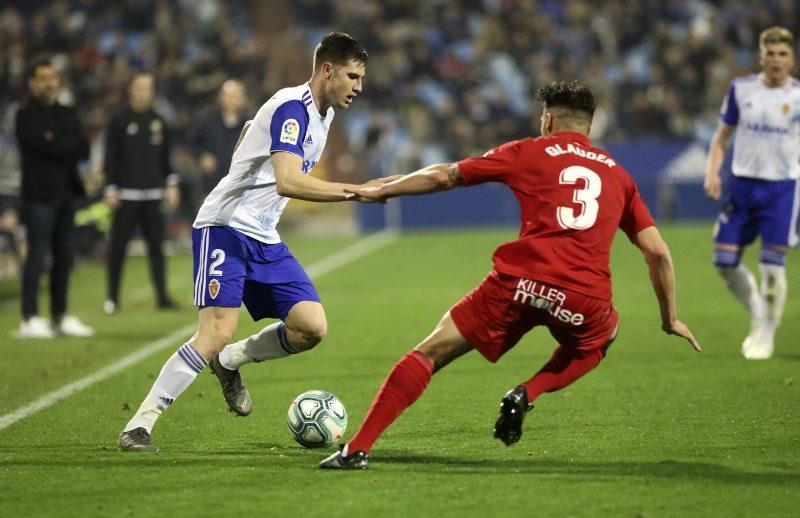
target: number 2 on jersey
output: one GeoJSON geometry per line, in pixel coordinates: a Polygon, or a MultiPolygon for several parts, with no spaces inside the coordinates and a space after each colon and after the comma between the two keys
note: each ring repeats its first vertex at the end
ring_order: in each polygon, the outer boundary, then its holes
{"type": "Polygon", "coordinates": [[[581,205],[580,213],[576,216],[573,207],[558,206],[557,211],[557,217],[560,227],[567,229],[586,230],[594,225],[598,215],[599,205],[597,201],[602,189],[602,180],[594,171],[582,166],[570,166],[560,172],[559,183],[563,185],[575,185],[579,179],[583,179],[585,183],[584,187],[573,189],[573,202],[581,205]]]}

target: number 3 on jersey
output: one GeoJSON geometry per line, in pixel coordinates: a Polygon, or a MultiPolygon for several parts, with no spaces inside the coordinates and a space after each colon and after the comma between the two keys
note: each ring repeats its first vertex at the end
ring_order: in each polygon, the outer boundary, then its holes
{"type": "Polygon", "coordinates": [[[594,225],[598,215],[599,205],[597,201],[602,189],[602,180],[594,171],[582,166],[570,166],[560,172],[559,183],[563,185],[575,185],[579,179],[583,179],[585,184],[583,188],[576,188],[573,192],[573,202],[581,205],[580,213],[576,216],[573,207],[558,206],[557,211],[557,218],[560,226],[565,229],[586,230],[594,225]]]}

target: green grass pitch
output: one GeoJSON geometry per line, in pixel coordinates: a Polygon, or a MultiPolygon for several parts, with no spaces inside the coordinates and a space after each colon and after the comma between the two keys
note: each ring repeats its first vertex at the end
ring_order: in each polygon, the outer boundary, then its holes
{"type": "MultiPolygon", "coordinates": [[[[509,449],[490,436],[500,397],[508,389],[531,376],[550,355],[555,345],[546,330],[536,329],[495,366],[472,352],[435,375],[427,391],[377,443],[367,472],[323,472],[315,466],[329,451],[305,450],[294,443],[285,425],[286,411],[294,396],[308,389],[326,389],[340,396],[351,416],[346,438],[357,428],[378,386],[395,361],[430,331],[444,311],[481,280],[490,268],[490,254],[496,245],[515,236],[511,229],[409,235],[316,281],[327,310],[330,332],[325,342],[311,353],[242,368],[254,401],[254,413],[246,419],[227,414],[215,378],[205,371],[162,418],[153,432],[161,454],[139,455],[116,451],[116,436],[146,393],[172,347],[0,431],[0,516],[201,516],[205,515],[410,516],[798,516],[800,508],[800,254],[791,252],[788,263],[790,293],[774,359],[760,362],[745,361],[738,350],[749,325],[745,312],[729,295],[710,264],[710,227],[706,226],[664,226],[678,273],[679,316],[689,324],[706,350],[695,354],[687,343],[660,332],[657,308],[640,254],[619,235],[613,253],[615,301],[621,316],[621,332],[600,367],[562,392],[543,395],[526,421],[522,441],[509,449]]],[[[183,306],[177,312],[154,312],[145,262],[135,257],[128,263],[121,313],[110,318],[101,314],[105,277],[99,265],[81,265],[74,274],[72,311],[97,328],[96,338],[23,341],[9,337],[18,325],[18,288],[15,283],[0,284],[2,376],[0,380],[0,415],[5,415],[194,321],[190,257],[169,260],[172,290],[183,306]]],[[[287,243],[307,266],[355,240],[287,237],[287,243]]],[[[238,337],[260,329],[243,313],[238,337]]],[[[746,261],[753,267],[756,253],[751,249],[746,261]]]]}

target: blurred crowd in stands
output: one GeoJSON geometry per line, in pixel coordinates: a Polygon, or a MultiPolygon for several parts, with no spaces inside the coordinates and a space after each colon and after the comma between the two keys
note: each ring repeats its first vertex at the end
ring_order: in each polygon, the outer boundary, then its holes
{"type": "MultiPolygon", "coordinates": [[[[2,134],[0,169],[14,168],[13,114],[27,91],[27,63],[36,56],[50,56],[61,77],[60,103],[78,107],[91,141],[95,144],[86,178],[89,182],[102,182],[102,135],[109,115],[125,103],[131,72],[139,70],[152,71],[156,73],[158,93],[155,107],[167,120],[174,135],[181,141],[200,112],[214,105],[217,93],[224,82],[231,77],[239,78],[255,93],[260,91],[266,61],[254,41],[245,2],[238,0],[221,2],[213,1],[126,0],[117,2],[94,0],[60,0],[52,2],[4,1],[0,13],[0,106],[2,134]]],[[[178,169],[189,168],[180,152],[173,158],[178,169]]]]}
{"type": "Polygon", "coordinates": [[[580,78],[595,87],[601,109],[597,113],[592,137],[607,141],[646,136],[709,139],[716,123],[722,98],[732,77],[751,72],[757,68],[758,33],[773,24],[785,25],[797,35],[800,30],[800,3],[795,0],[645,0],[633,3],[604,0],[449,0],[418,2],[407,0],[296,0],[292,2],[298,27],[304,27],[309,42],[329,28],[347,29],[369,49],[371,55],[364,95],[347,116],[355,131],[350,133],[356,149],[368,149],[377,161],[386,155],[410,159],[410,164],[399,161],[400,168],[478,154],[500,142],[538,131],[538,114],[531,102],[538,86],[558,78],[580,78]]]}
{"type": "MultiPolygon", "coordinates": [[[[226,80],[237,77],[255,100],[274,87],[265,83],[266,56],[254,38],[248,6],[244,0],[215,1],[127,0],[116,2],[97,0],[65,0],[37,2],[8,0],[0,4],[0,215],[4,225],[0,232],[0,249],[13,247],[13,230],[18,221],[12,215],[19,186],[19,159],[14,134],[14,115],[27,94],[27,67],[34,58],[49,57],[61,76],[59,103],[77,107],[92,145],[91,159],[82,169],[82,176],[94,201],[101,199],[103,182],[104,130],[111,114],[126,104],[132,71],[153,71],[157,80],[156,110],[166,119],[171,133],[180,145],[173,147],[172,165],[180,174],[188,194],[184,208],[187,220],[193,210],[194,190],[205,188],[198,161],[203,150],[194,149],[191,129],[215,107],[218,94],[226,80]]],[[[78,214],[79,222],[101,230],[108,228],[109,212],[95,206],[78,214]]],[[[84,253],[94,253],[90,249],[98,240],[82,235],[89,242],[81,243],[84,253]]],[[[255,104],[242,107],[246,113],[254,110],[255,104]]]]}
{"type": "Polygon", "coordinates": [[[477,154],[504,140],[538,133],[538,113],[531,100],[538,86],[554,79],[576,77],[594,85],[600,104],[592,136],[607,142],[646,136],[707,139],[713,130],[722,98],[731,78],[757,68],[757,36],[762,29],[779,23],[800,34],[800,4],[795,0],[645,0],[638,2],[571,0],[161,0],[58,0],[54,1],[4,0],[0,6],[0,195],[0,245],[16,219],[7,213],[18,185],[18,164],[13,124],[16,109],[26,92],[26,67],[30,60],[47,53],[62,76],[60,102],[77,107],[93,146],[83,177],[95,193],[102,187],[102,136],[108,116],[125,101],[126,89],[132,70],[154,71],[158,90],[155,108],[166,118],[175,143],[172,162],[189,192],[183,211],[190,222],[199,196],[207,189],[198,141],[191,131],[216,106],[218,93],[227,79],[238,79],[245,88],[244,116],[248,117],[277,89],[301,82],[310,75],[310,62],[292,57],[310,54],[311,46],[330,29],[350,32],[371,52],[364,92],[349,112],[341,115],[345,138],[337,143],[353,152],[350,162],[338,160],[331,170],[350,168],[368,177],[477,154]]]}

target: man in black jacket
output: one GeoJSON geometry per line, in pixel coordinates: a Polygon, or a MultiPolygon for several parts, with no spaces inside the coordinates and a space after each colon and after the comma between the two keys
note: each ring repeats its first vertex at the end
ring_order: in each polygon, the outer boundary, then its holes
{"type": "Polygon", "coordinates": [[[245,125],[247,101],[244,85],[239,81],[231,79],[224,82],[218,95],[218,107],[203,114],[190,131],[188,141],[196,157],[202,175],[199,181],[199,192],[195,192],[196,210],[200,207],[205,198],[228,172],[233,151],[245,125]]]}
{"type": "Polygon", "coordinates": [[[29,67],[28,80],[31,96],[18,111],[16,117],[16,134],[20,151],[22,176],[21,195],[23,219],[27,234],[28,252],[23,268],[22,291],[22,320],[19,335],[26,338],[51,338],[56,334],[91,336],[94,331],[74,317],[66,314],[68,283],[74,252],[74,217],[76,201],[85,195],[83,186],[77,170],[77,163],[89,157],[89,143],[82,131],[77,115],[73,109],[57,103],[56,98],[59,82],[57,73],[48,60],[38,60],[29,67]],[[52,255],[52,268],[50,274],[50,287],[52,327],[39,315],[38,306],[39,282],[48,253],[52,255]]]}
{"type": "Polygon", "coordinates": [[[171,172],[169,135],[165,120],[152,108],[155,92],[155,77],[149,73],[135,73],[129,87],[129,104],[111,117],[106,134],[105,159],[105,171],[108,183],[104,191],[106,201],[115,212],[112,222],[108,268],[108,291],[103,310],[108,314],[114,314],[119,306],[119,291],[124,260],[128,243],[139,224],[147,244],[151,274],[159,308],[170,308],[176,306],[167,294],[162,246],[164,225],[161,209],[162,203],[173,210],[180,201],[176,175],[171,172]]]}

